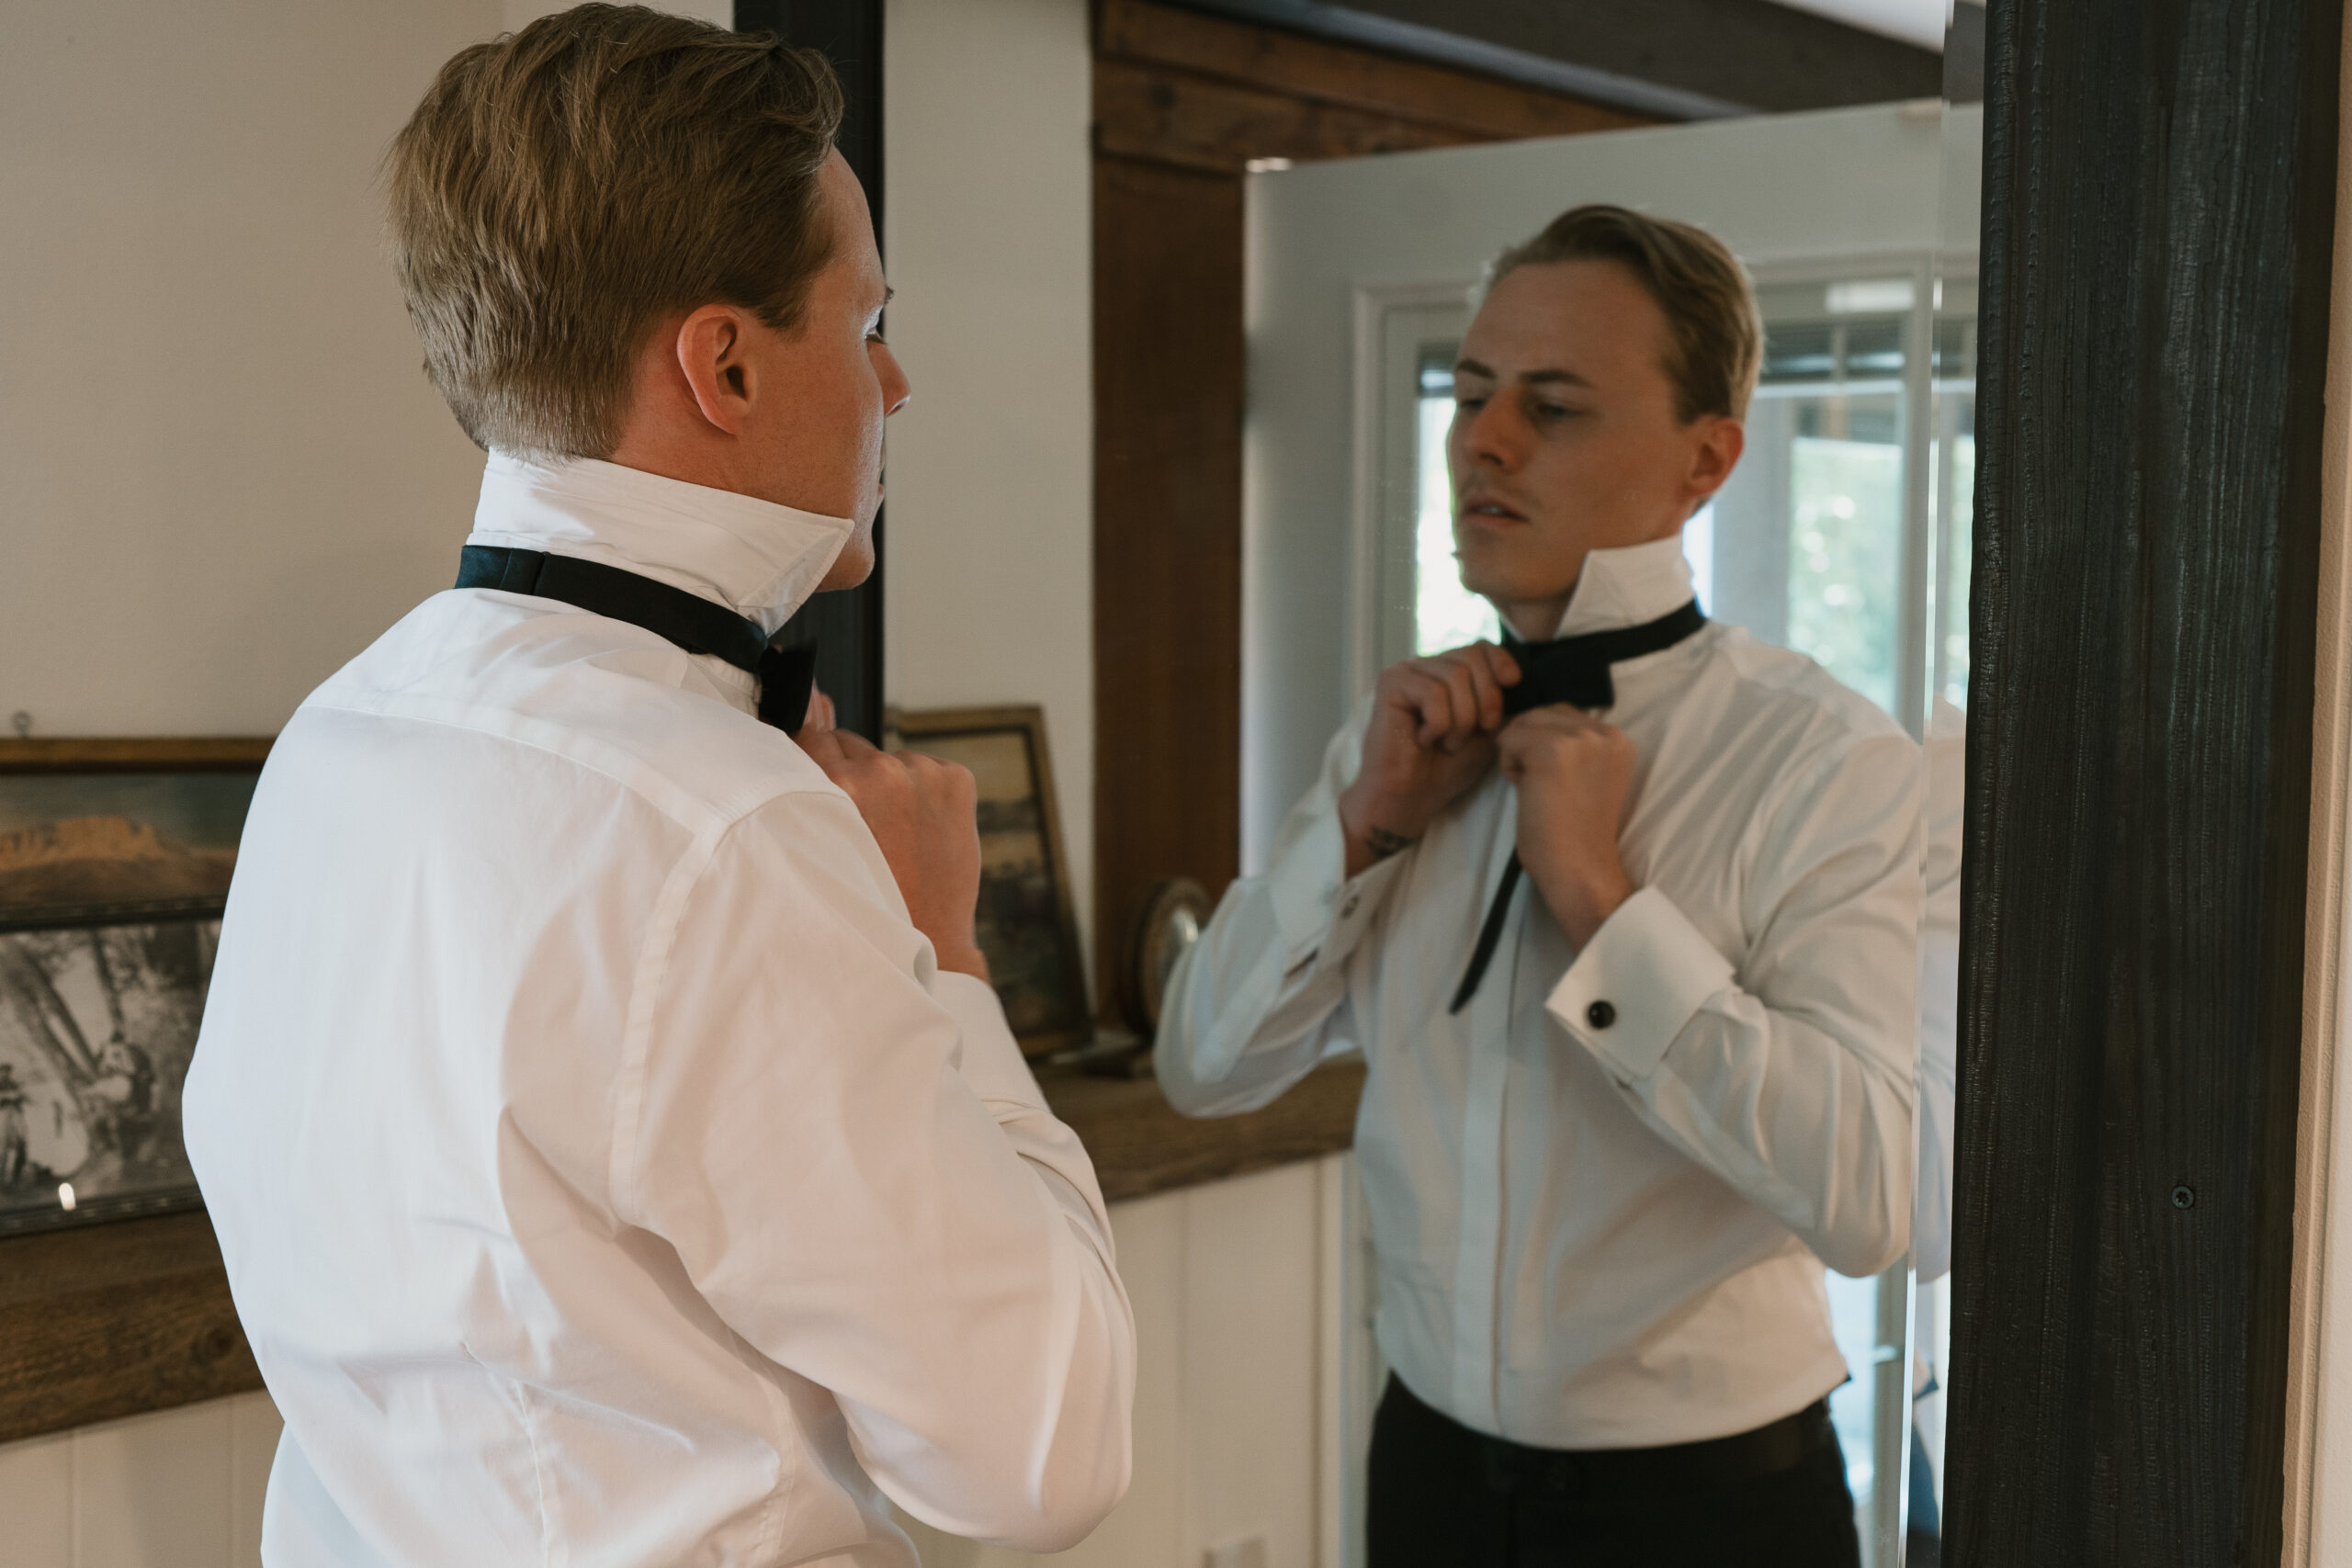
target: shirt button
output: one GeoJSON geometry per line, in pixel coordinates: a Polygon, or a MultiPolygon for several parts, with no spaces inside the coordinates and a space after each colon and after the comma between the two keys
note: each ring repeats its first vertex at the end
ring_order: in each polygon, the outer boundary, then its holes
{"type": "Polygon", "coordinates": [[[1614,1023],[1617,1014],[1614,1006],[1607,1000],[1596,1000],[1589,1006],[1586,1014],[1589,1024],[1596,1030],[1606,1030],[1614,1023]]]}
{"type": "Polygon", "coordinates": [[[1360,895],[1351,895],[1345,902],[1340,912],[1342,919],[1351,918],[1356,910],[1360,901],[1360,895]]]}

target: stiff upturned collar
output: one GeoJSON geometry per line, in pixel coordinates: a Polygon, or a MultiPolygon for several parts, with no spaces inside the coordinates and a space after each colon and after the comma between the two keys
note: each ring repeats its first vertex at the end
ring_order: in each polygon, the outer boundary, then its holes
{"type": "Polygon", "coordinates": [[[1590,551],[1585,560],[1576,587],[1553,637],[1563,637],[1624,628],[1650,622],[1673,612],[1694,598],[1693,577],[1679,535],[1638,546],[1590,551]]]}
{"type": "Polygon", "coordinates": [[[596,459],[537,462],[494,452],[489,457],[469,545],[503,547],[571,556],[626,570],[714,601],[757,623],[772,637],[810,595],[854,532],[852,520],[818,514],[596,459]]]}

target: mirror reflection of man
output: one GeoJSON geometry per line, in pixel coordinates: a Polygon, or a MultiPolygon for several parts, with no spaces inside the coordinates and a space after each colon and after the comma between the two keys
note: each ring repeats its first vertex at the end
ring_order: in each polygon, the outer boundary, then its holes
{"type": "Polygon", "coordinates": [[[1839,1564],[1859,1560],[1851,1499],[1825,1396],[1848,1375],[1831,1331],[1822,1266],[1867,1277],[1903,1256],[1911,1212],[1915,939],[1920,912],[1918,749],[1886,716],[1810,661],[1699,615],[1679,532],[1733,472],[1761,350],[1755,300],[1736,261],[1702,231],[1598,206],[1573,210],[1501,258],[1461,350],[1449,451],[1463,582],[1497,606],[1506,638],[1395,665],[1329,750],[1320,781],[1287,819],[1263,874],[1237,881],[1171,985],[1156,1059],[1177,1106],[1208,1116],[1262,1106],[1336,1049],[1362,1046],[1371,1069],[1355,1136],[1379,1265],[1378,1342],[1395,1374],[1374,1419],[1367,1527],[1372,1564],[1839,1564]]]}

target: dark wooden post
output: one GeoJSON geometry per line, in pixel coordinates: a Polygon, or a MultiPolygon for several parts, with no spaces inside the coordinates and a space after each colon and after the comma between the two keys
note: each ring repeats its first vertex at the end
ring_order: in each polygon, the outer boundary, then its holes
{"type": "MultiPolygon", "coordinates": [[[[734,20],[738,31],[773,31],[789,42],[823,52],[840,77],[847,102],[837,146],[864,186],[879,244],[883,240],[883,0],[735,0],[734,20]]],[[[883,704],[883,525],[878,518],[875,529],[876,565],[866,582],[858,588],[817,596],[797,615],[784,634],[786,640],[813,640],[818,644],[818,683],[834,698],[841,724],[874,740],[880,739],[883,704]]]]}
{"type": "Polygon", "coordinates": [[[2284,1387],[2302,975],[2324,366],[2328,325],[2342,0],[1995,0],[1990,15],[1961,1089],[1948,1552],[1963,1568],[2262,1564],[2279,1561],[2284,1387]]]}

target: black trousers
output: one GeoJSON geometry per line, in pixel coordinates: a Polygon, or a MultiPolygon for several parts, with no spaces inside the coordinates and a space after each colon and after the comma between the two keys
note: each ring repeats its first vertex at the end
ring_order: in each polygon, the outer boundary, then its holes
{"type": "Polygon", "coordinates": [[[1843,1459],[1823,1405],[1804,1414],[1801,1437],[1791,1436],[1787,1467],[1755,1475],[1746,1457],[1710,1444],[1587,1455],[1522,1447],[1472,1431],[1420,1402],[1392,1377],[1375,1417],[1368,1479],[1368,1568],[1859,1568],[1860,1548],[1843,1459]]]}

